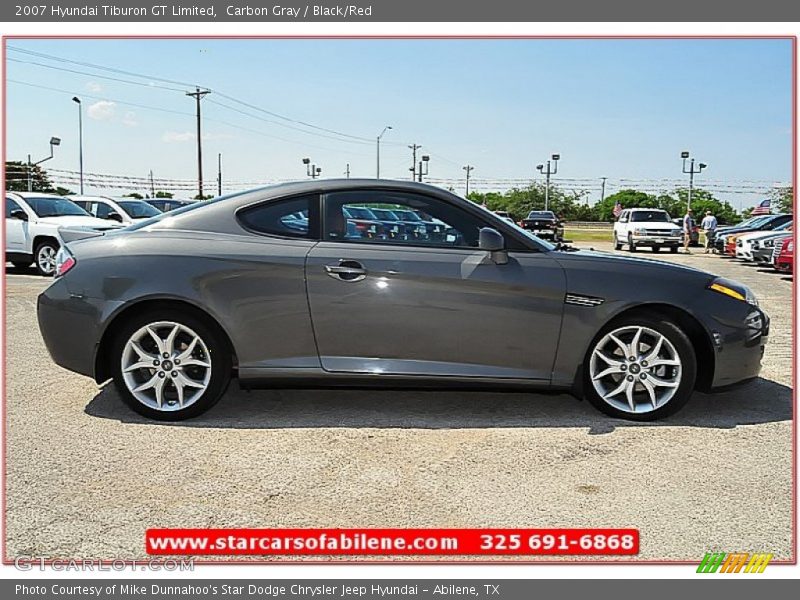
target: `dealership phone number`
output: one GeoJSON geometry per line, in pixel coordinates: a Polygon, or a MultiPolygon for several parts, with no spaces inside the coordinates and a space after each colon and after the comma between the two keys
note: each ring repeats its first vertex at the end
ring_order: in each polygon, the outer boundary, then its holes
{"type": "Polygon", "coordinates": [[[481,542],[480,550],[485,551],[506,552],[513,553],[525,550],[535,552],[572,554],[576,552],[590,554],[605,554],[628,553],[638,550],[638,537],[633,534],[617,534],[591,533],[579,535],[574,532],[568,532],[557,534],[533,534],[529,535],[508,533],[485,534],[480,536],[481,542]]]}

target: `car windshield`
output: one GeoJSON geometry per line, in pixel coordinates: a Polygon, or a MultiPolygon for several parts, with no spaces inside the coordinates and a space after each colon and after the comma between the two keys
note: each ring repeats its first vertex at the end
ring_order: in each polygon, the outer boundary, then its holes
{"type": "Polygon", "coordinates": [[[635,222],[670,222],[669,216],[666,212],[659,210],[655,210],[651,211],[632,211],[630,221],[635,222]]]}
{"type": "Polygon", "coordinates": [[[91,216],[90,214],[72,201],[65,198],[41,197],[26,197],[24,200],[39,217],[78,216],[91,216]]]}
{"type": "Polygon", "coordinates": [[[417,222],[423,220],[417,214],[412,211],[406,210],[400,211],[395,211],[395,213],[400,219],[404,221],[408,221],[417,222]]]}
{"type": "Polygon", "coordinates": [[[398,216],[389,210],[383,209],[372,209],[373,214],[380,219],[391,221],[397,221],[399,220],[398,216]]]}
{"type": "Polygon", "coordinates": [[[121,200],[117,202],[124,211],[133,219],[148,218],[161,214],[161,211],[142,200],[121,200]]]}
{"type": "Polygon", "coordinates": [[[555,214],[551,211],[531,211],[528,216],[528,219],[544,219],[555,220],[555,214]]]}
{"type": "Polygon", "coordinates": [[[368,209],[363,207],[358,207],[346,206],[345,208],[347,212],[352,218],[373,220],[377,217],[368,209]]]}

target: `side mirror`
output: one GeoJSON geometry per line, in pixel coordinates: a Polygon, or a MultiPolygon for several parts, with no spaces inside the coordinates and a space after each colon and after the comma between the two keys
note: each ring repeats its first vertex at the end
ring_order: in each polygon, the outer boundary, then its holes
{"type": "Polygon", "coordinates": [[[108,220],[112,220],[121,223],[123,222],[122,216],[119,213],[115,212],[111,212],[107,217],[108,220]]]}
{"type": "Polygon", "coordinates": [[[505,239],[497,230],[488,227],[480,228],[479,237],[479,248],[491,253],[491,260],[497,264],[508,264],[508,254],[505,249],[505,239]]]}
{"type": "Polygon", "coordinates": [[[28,222],[29,218],[26,212],[21,209],[13,209],[10,214],[10,218],[28,222]]]}

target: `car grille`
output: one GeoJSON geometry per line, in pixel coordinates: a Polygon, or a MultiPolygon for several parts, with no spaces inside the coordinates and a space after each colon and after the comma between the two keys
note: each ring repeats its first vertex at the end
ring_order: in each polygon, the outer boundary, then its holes
{"type": "Polygon", "coordinates": [[[783,244],[783,242],[778,242],[776,241],[773,249],[771,262],[774,264],[780,254],[783,244]]]}

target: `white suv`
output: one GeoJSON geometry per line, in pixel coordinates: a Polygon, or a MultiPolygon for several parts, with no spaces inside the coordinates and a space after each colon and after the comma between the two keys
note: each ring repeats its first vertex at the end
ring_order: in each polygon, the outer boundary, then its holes
{"type": "Polygon", "coordinates": [[[95,217],[121,223],[126,226],[138,221],[156,216],[163,212],[143,200],[125,197],[115,198],[104,196],[79,196],[75,195],[68,198],[95,217]]]}
{"type": "Polygon", "coordinates": [[[60,196],[41,193],[7,192],[5,212],[6,218],[6,260],[13,263],[15,267],[26,268],[33,262],[41,275],[53,275],[56,263],[56,255],[61,245],[58,229],[64,226],[86,226],[99,229],[109,229],[109,222],[93,217],[69,199],[60,196]]]}
{"type": "Polygon", "coordinates": [[[614,248],[619,251],[623,245],[628,245],[629,251],[634,252],[639,246],[649,246],[653,252],[657,252],[663,247],[668,247],[672,253],[677,252],[682,240],[682,230],[672,223],[669,214],[665,211],[660,209],[632,208],[623,210],[614,226],[613,234],[614,248]]]}

